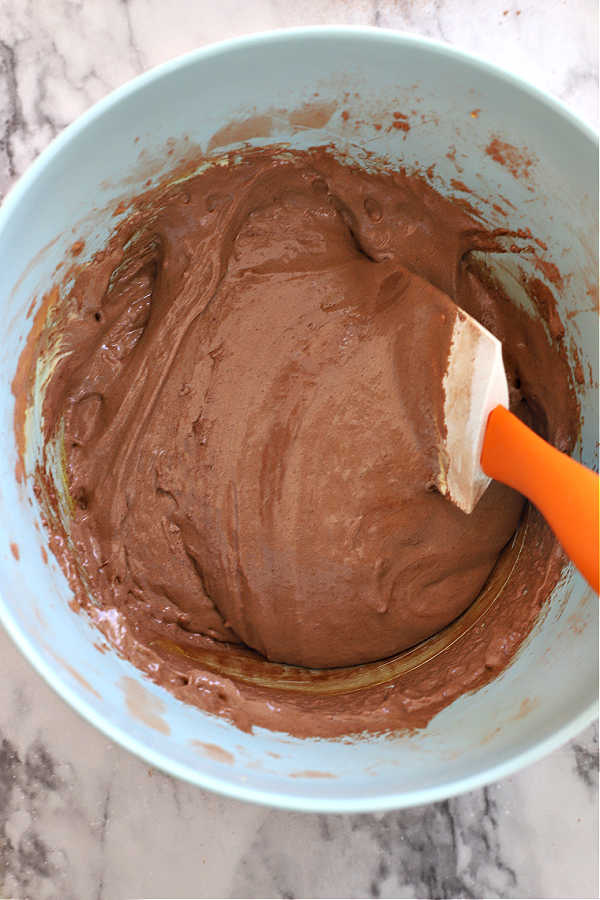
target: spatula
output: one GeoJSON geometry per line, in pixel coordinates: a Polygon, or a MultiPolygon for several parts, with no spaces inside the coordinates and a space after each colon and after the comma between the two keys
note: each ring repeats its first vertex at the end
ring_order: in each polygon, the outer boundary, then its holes
{"type": "Polygon", "coordinates": [[[440,491],[466,513],[472,511],[493,478],[523,493],[542,513],[567,554],[595,591],[599,592],[599,510],[600,482],[597,474],[550,445],[531,430],[508,410],[508,389],[500,341],[464,311],[459,310],[452,333],[448,365],[443,384],[445,393],[444,412],[446,431],[440,453],[441,473],[438,484],[440,491]]]}

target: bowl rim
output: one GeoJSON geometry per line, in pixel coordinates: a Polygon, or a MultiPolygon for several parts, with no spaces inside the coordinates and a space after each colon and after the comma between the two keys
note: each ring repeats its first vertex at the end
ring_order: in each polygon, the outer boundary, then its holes
{"type": "MultiPolygon", "coordinates": [[[[443,781],[432,787],[410,791],[375,793],[368,796],[353,796],[350,789],[347,797],[303,796],[277,789],[257,788],[206,772],[174,760],[165,753],[155,750],[114,723],[73,687],[43,658],[32,639],[13,617],[0,591],[0,620],[19,650],[53,690],[85,720],[123,748],[165,773],[221,795],[266,806],[305,812],[354,813],[392,810],[440,801],[505,778],[543,757],[572,739],[599,716],[597,699],[551,734],[533,743],[526,749],[493,766],[481,766],[471,775],[443,781]]],[[[194,64],[199,59],[207,59],[256,45],[306,40],[342,40],[359,36],[374,43],[417,46],[484,71],[536,100],[564,119],[587,139],[598,145],[598,133],[561,101],[523,78],[475,54],[431,38],[399,30],[383,29],[373,26],[319,25],[261,31],[209,44],[178,56],[149,69],[123,84],[95,103],[56,136],[8,191],[0,208],[0,240],[11,214],[51,160],[73,139],[107,110],[162,77],[194,64]]]]}

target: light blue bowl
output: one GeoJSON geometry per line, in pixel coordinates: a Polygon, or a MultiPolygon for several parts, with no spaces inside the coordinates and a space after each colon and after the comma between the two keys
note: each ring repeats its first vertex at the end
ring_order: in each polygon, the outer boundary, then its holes
{"type": "MultiPolygon", "coordinates": [[[[569,278],[559,298],[569,344],[579,352],[587,381],[579,394],[585,416],[578,453],[588,465],[596,465],[597,392],[589,383],[588,368],[596,385],[598,320],[587,291],[596,276],[597,141],[593,133],[557,101],[487,63],[441,44],[407,35],[365,28],[310,28],[256,35],[202,49],[144,74],[104,99],[59,136],[13,189],[0,211],[0,295],[6,327],[0,364],[1,475],[0,614],[4,625],[35,668],[66,701],[109,736],[156,767],[208,789],[255,802],[303,810],[362,811],[425,804],[506,776],[570,739],[597,715],[597,602],[580,577],[568,568],[533,631],[508,669],[491,684],[456,701],[417,734],[348,742],[300,740],[260,730],[252,736],[178,701],[113,653],[99,653],[93,646],[99,634],[68,606],[70,591],[57,563],[43,564],[40,548],[46,543],[35,500],[30,506],[30,484],[16,484],[11,381],[31,320],[25,317],[33,296],[48,288],[53,270],[75,238],[85,237],[88,255],[101,244],[116,221],[110,217],[117,198],[141,189],[154,155],[158,175],[168,166],[167,141],[178,153],[186,137],[205,148],[212,135],[228,122],[270,109],[298,109],[306,102],[337,105],[330,117],[306,117],[294,131],[286,114],[276,115],[272,135],[251,138],[253,144],[285,139],[296,148],[331,142],[344,149],[355,143],[406,165],[436,166],[437,187],[448,192],[455,177],[484,198],[502,194],[515,206],[504,225],[531,228],[569,278]],[[515,146],[529,148],[530,179],[517,178],[484,151],[494,133],[515,146]],[[410,116],[411,131],[387,129],[395,109],[410,116]],[[18,562],[8,548],[12,541],[19,546],[18,562]],[[315,770],[333,777],[309,777],[315,770]]],[[[39,426],[34,415],[29,422],[29,468],[35,459],[39,426]]]]}

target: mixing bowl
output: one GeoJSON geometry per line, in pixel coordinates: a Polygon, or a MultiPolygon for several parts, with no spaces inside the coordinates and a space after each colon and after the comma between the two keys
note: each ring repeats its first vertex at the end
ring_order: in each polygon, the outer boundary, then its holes
{"type": "MultiPolygon", "coordinates": [[[[578,388],[583,417],[575,455],[596,469],[598,312],[592,299],[596,274],[597,142],[590,130],[556,101],[486,62],[425,39],[372,29],[322,28],[293,30],[257,35],[205,48],[144,74],[104,99],[66,130],[44,152],[8,196],[0,212],[0,300],[5,327],[0,366],[0,592],[0,614],[5,627],[36,669],[68,703],[109,736],[156,767],[206,788],[243,799],[302,810],[351,811],[393,808],[437,800],[506,776],[569,739],[594,719],[597,693],[597,602],[580,576],[567,566],[532,632],[506,670],[487,686],[461,697],[416,733],[362,737],[344,741],[301,739],[261,730],[249,734],[177,700],[112,652],[97,651],[98,632],[68,605],[72,593],[52,554],[45,563],[46,536],[29,478],[17,484],[11,381],[31,323],[32,298],[39,300],[76,237],[86,239],[82,260],[100,246],[114,226],[116,205],[165,173],[192,146],[215,152],[244,141],[257,145],[281,141],[298,148],[331,143],[368,164],[367,151],[410,169],[420,165],[441,192],[457,195],[483,209],[491,225],[532,230],[566,279],[557,296],[566,332],[565,343],[584,376],[578,388]]],[[[29,423],[28,466],[33,465],[40,428],[34,417],[29,423]]],[[[499,265],[499,275],[510,281],[510,253],[499,265]]]]}

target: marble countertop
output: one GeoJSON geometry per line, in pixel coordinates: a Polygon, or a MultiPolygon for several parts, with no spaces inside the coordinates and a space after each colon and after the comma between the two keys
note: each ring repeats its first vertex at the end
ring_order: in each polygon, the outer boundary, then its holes
{"type": "MultiPolygon", "coordinates": [[[[432,806],[375,815],[329,816],[272,811],[208,794],[152,769],[106,739],[67,707],[28,665],[4,633],[0,632],[3,677],[0,681],[0,895],[21,900],[234,897],[593,897],[598,895],[598,726],[593,726],[554,754],[499,784],[432,806]]],[[[455,44],[508,67],[563,99],[594,127],[598,117],[597,6],[595,0],[379,0],[196,0],[0,0],[0,196],[61,128],[110,90],[147,68],[202,44],[245,32],[302,24],[371,24],[408,30],[455,44]]]]}

